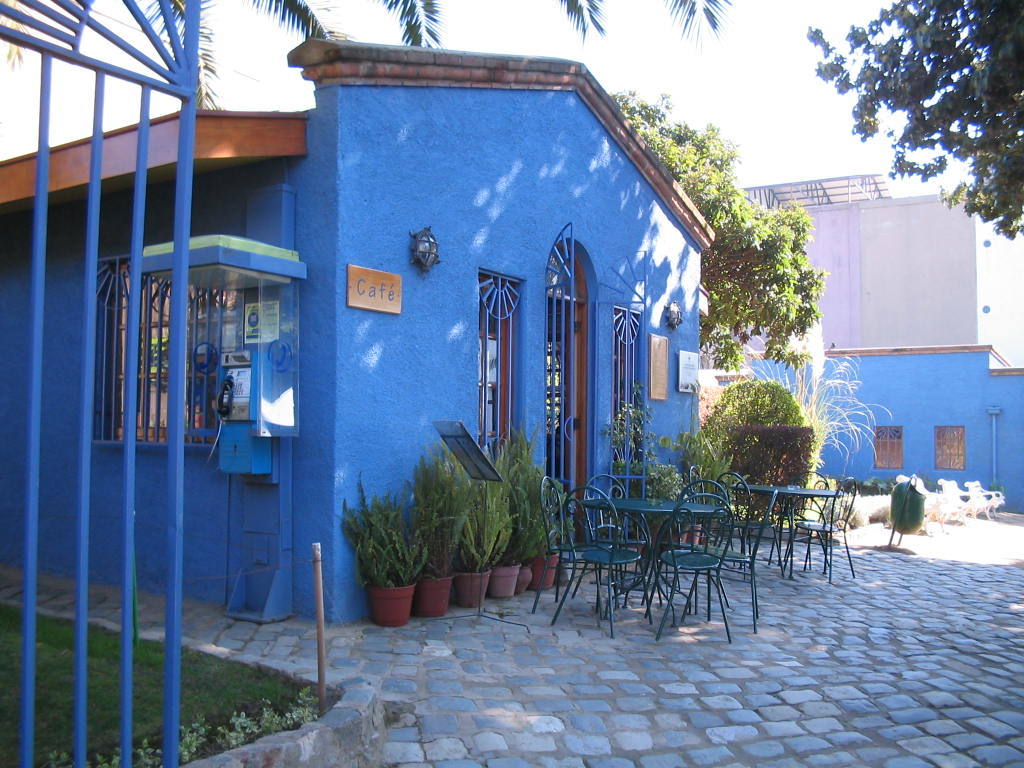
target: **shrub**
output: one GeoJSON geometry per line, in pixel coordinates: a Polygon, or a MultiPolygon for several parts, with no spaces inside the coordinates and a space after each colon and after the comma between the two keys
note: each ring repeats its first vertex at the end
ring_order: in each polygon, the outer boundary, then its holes
{"type": "Polygon", "coordinates": [[[722,446],[732,427],[739,426],[805,426],[805,420],[800,406],[792,394],[781,383],[765,380],[743,380],[726,387],[707,420],[702,430],[713,444],[722,446]]]}
{"type": "Polygon", "coordinates": [[[684,485],[682,476],[676,467],[670,464],[652,463],[647,465],[646,488],[646,494],[648,499],[678,499],[684,485]]]}
{"type": "Polygon", "coordinates": [[[512,529],[509,507],[508,489],[504,483],[480,483],[473,489],[472,500],[462,532],[459,558],[465,572],[480,573],[490,569],[505,552],[512,529]]]}
{"type": "Polygon", "coordinates": [[[731,428],[726,437],[726,448],[733,456],[732,469],[747,478],[749,482],[756,484],[781,485],[802,485],[809,468],[814,444],[814,432],[810,427],[789,426],[739,425],[731,428]]]}
{"type": "Polygon", "coordinates": [[[472,490],[469,477],[442,443],[433,447],[427,455],[421,457],[413,472],[412,488],[414,503],[412,524],[417,543],[422,548],[425,559],[423,575],[432,578],[443,578],[451,575],[454,556],[457,551],[472,490]]]}
{"type": "Polygon", "coordinates": [[[701,477],[715,479],[731,469],[732,458],[720,444],[713,443],[708,437],[705,430],[701,430],[696,433],[680,433],[675,441],[665,438],[661,438],[661,445],[679,452],[681,462],[684,470],[688,471],[689,467],[696,466],[701,477]]]}
{"type": "Polygon", "coordinates": [[[402,505],[394,494],[389,494],[379,497],[375,495],[368,502],[361,480],[358,484],[359,506],[354,512],[343,501],[343,512],[342,529],[356,550],[358,574],[362,584],[377,587],[399,587],[412,585],[419,578],[425,558],[422,548],[415,541],[403,513],[402,505]]]}

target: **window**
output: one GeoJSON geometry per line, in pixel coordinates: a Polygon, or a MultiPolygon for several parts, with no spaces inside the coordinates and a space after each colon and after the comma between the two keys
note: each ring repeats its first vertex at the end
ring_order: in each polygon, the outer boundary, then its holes
{"type": "Polygon", "coordinates": [[[934,430],[935,454],[935,468],[941,470],[965,470],[965,428],[961,426],[936,426],[934,430]]]}
{"type": "Polygon", "coordinates": [[[874,432],[875,468],[884,469],[897,469],[903,467],[903,426],[876,426],[874,432]]]}
{"type": "Polygon", "coordinates": [[[642,316],[639,311],[615,305],[613,309],[612,390],[612,414],[618,413],[621,405],[632,402],[636,383],[637,357],[637,340],[642,316]]]}
{"type": "Polygon", "coordinates": [[[514,362],[516,355],[515,315],[520,295],[520,284],[514,280],[485,272],[479,272],[479,313],[478,404],[479,416],[478,443],[493,450],[508,436],[513,420],[513,406],[514,362]]]}
{"type": "MultiPolygon", "coordinates": [[[[123,439],[125,426],[124,399],[129,280],[127,258],[101,260],[97,280],[97,342],[95,411],[93,435],[95,440],[118,441],[123,439]]],[[[187,313],[188,333],[186,348],[191,351],[186,361],[185,442],[212,442],[216,434],[214,403],[217,391],[217,359],[206,359],[215,354],[221,338],[221,319],[236,294],[232,291],[228,297],[217,291],[191,286],[187,313]]],[[[166,440],[170,301],[170,281],[160,276],[146,274],[141,281],[142,296],[139,328],[138,408],[134,425],[139,442],[162,442],[166,440]]]]}

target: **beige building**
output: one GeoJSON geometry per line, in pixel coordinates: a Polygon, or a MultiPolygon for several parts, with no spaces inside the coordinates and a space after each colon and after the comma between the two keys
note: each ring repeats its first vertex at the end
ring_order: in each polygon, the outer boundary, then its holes
{"type": "Polygon", "coordinates": [[[1024,282],[1024,239],[1009,240],[995,234],[988,225],[956,208],[950,209],[936,196],[890,198],[884,176],[858,176],[774,185],[747,190],[751,198],[769,207],[793,203],[803,204],[814,220],[815,230],[808,254],[813,264],[829,272],[821,307],[823,315],[822,332],[825,348],[852,348],[992,344],[1015,365],[1024,364],[1024,303],[1019,300],[1024,282]]]}

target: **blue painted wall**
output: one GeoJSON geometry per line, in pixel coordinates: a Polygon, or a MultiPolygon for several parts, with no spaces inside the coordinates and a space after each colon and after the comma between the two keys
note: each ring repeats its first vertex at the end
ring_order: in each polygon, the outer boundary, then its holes
{"type": "MultiPolygon", "coordinates": [[[[329,615],[346,620],[364,614],[363,591],[357,586],[351,549],[341,537],[338,517],[343,501],[354,502],[359,477],[370,493],[401,489],[421,453],[436,440],[433,419],[461,419],[474,431],[477,419],[477,272],[484,268],[524,281],[519,329],[521,358],[518,398],[523,425],[542,439],[544,391],[544,270],[550,248],[563,225],[572,222],[575,237],[591,256],[587,271],[592,323],[591,443],[595,471],[607,471],[610,459],[599,429],[611,419],[611,306],[623,297],[616,274],[647,251],[634,269],[641,280],[648,271],[648,331],[665,333],[671,340],[670,381],[676,382],[676,350],[698,348],[698,253],[643,179],[575,93],[414,87],[326,86],[317,90],[317,109],[310,117],[308,158],[296,164],[291,180],[298,192],[297,246],[312,275],[303,293],[303,435],[296,443],[296,497],[311,507],[309,515],[296,508],[296,539],[324,541],[329,615]],[[404,278],[402,314],[388,315],[346,307],[345,270],[348,263],[398,273],[404,278]],[[409,232],[430,224],[439,241],[442,262],[425,276],[409,264],[409,232]],[[685,307],[685,323],[672,334],[664,330],[660,314],[671,299],[685,307]],[[310,402],[323,399],[339,417],[331,423],[310,424],[310,402]],[[338,331],[334,335],[309,332],[329,318],[338,331]]],[[[672,435],[689,424],[692,397],[672,392],[667,402],[652,404],[655,431],[672,435]]],[[[310,596],[299,589],[296,607],[311,611],[310,596]]]]}
{"type": "MultiPolygon", "coordinates": [[[[523,427],[543,441],[545,268],[550,248],[563,225],[572,222],[575,237],[589,255],[585,268],[590,304],[590,470],[607,472],[610,452],[599,431],[611,420],[612,305],[630,298],[633,285],[646,283],[646,326],[640,338],[645,375],[647,331],[670,337],[669,399],[651,404],[654,432],[673,435],[689,427],[694,396],[676,393],[676,351],[698,349],[698,249],[575,93],[478,89],[330,86],[317,90],[317,109],[310,114],[307,157],[198,175],[193,233],[252,234],[254,222],[246,220],[247,201],[255,190],[284,182],[296,190],[295,245],[310,272],[301,289],[300,436],[294,440],[294,556],[304,561],[312,542],[322,542],[328,619],[336,622],[365,616],[365,593],[357,583],[352,552],[340,530],[342,503],[354,503],[360,476],[370,494],[403,489],[420,454],[436,440],[433,419],[461,419],[473,431],[477,426],[478,270],[487,269],[522,280],[516,408],[523,427]],[[397,317],[346,307],[346,268],[348,263],[401,274],[404,283],[403,310],[397,317]],[[425,276],[409,264],[409,232],[430,224],[441,245],[442,263],[425,276]],[[675,332],[665,330],[661,314],[671,300],[684,307],[684,322],[675,332]]],[[[84,204],[53,207],[47,294],[46,409],[44,424],[43,561],[46,569],[70,574],[73,550],[75,432],[80,346],[84,204]]],[[[245,555],[240,520],[247,505],[273,503],[273,493],[220,474],[204,447],[187,448],[185,525],[186,595],[221,603],[245,555]]],[[[0,400],[8,417],[9,438],[0,444],[0,460],[13,470],[0,478],[0,513],[11,534],[0,541],[0,561],[20,563],[25,424],[19,404],[24,399],[29,215],[0,217],[0,332],[8,342],[8,364],[0,372],[0,400]]],[[[164,584],[165,449],[140,446],[138,522],[139,576],[144,589],[164,584]]],[[[96,445],[93,483],[92,577],[112,582],[118,579],[121,446],[96,445]]],[[[129,195],[113,193],[104,199],[101,254],[125,254],[128,249],[129,195]]],[[[153,186],[146,243],[169,240],[170,188],[153,186]]],[[[294,610],[313,614],[309,567],[294,568],[294,610]]],[[[262,232],[291,232],[287,222],[269,221],[262,232]]]]}
{"type": "Polygon", "coordinates": [[[995,478],[1006,488],[1007,508],[1024,510],[1024,377],[1017,375],[992,375],[989,368],[989,354],[985,351],[929,354],[898,354],[855,357],[862,386],[858,394],[862,402],[882,406],[890,412],[875,408],[877,425],[903,426],[904,466],[897,470],[875,469],[872,445],[865,445],[848,456],[838,451],[827,452],[824,471],[831,474],[849,474],[861,479],[894,477],[898,474],[917,474],[925,478],[929,488],[935,489],[938,478],[955,479],[962,487],[964,481],[978,480],[987,488],[995,478]],[[935,426],[965,426],[966,468],[962,471],[935,469],[934,430],[935,426]],[[996,417],[998,466],[993,469],[991,416],[986,411],[991,406],[1000,406],[1003,412],[996,417]]]}

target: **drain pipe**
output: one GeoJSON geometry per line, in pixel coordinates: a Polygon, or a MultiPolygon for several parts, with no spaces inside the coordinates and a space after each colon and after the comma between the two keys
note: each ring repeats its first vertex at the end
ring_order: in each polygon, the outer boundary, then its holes
{"type": "Polygon", "coordinates": [[[1002,408],[998,406],[991,406],[986,409],[991,419],[991,449],[992,473],[990,489],[998,484],[998,453],[997,430],[997,417],[1002,413],[1002,408]]]}

